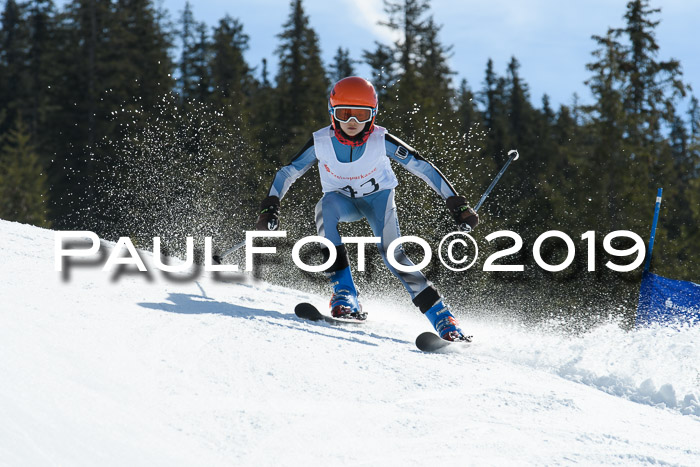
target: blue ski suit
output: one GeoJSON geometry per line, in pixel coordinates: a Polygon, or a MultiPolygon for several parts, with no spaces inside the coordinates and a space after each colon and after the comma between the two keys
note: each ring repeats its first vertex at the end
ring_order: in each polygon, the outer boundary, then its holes
{"type": "MultiPolygon", "coordinates": [[[[388,245],[400,235],[400,231],[394,193],[394,188],[372,191],[366,195],[357,192],[340,190],[331,192],[326,192],[316,206],[315,218],[318,234],[328,239],[337,247],[343,248],[343,253],[347,259],[338,229],[338,222],[352,222],[366,218],[375,237],[381,237],[381,242],[377,245],[379,252],[387,267],[402,283],[410,295],[413,301],[423,312],[441,298],[434,288],[421,271],[405,272],[395,269],[387,260],[386,254],[388,245]]],[[[386,156],[424,181],[444,199],[457,194],[443,174],[429,162],[421,157],[414,149],[386,131],[384,138],[386,156]]],[[[317,156],[314,145],[314,138],[311,138],[301,150],[292,158],[291,162],[277,171],[268,195],[282,199],[292,184],[320,160],[317,156]]],[[[337,160],[342,163],[357,161],[363,157],[367,143],[356,147],[342,143],[333,135],[331,141],[337,160]]],[[[395,248],[394,253],[397,263],[408,266],[414,265],[401,248],[395,248]]]]}

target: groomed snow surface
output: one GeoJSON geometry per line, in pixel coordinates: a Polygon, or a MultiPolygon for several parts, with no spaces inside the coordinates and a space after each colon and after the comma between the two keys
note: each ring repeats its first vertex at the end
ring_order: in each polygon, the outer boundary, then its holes
{"type": "Polygon", "coordinates": [[[208,273],[178,281],[166,279],[160,271],[115,275],[95,267],[71,267],[67,275],[54,271],[54,232],[0,220],[0,465],[125,466],[195,466],[469,465],[620,464],[700,465],[700,332],[699,328],[626,331],[611,322],[580,336],[565,335],[553,328],[534,330],[514,324],[463,319],[463,327],[476,336],[473,344],[459,353],[423,354],[412,343],[430,325],[415,309],[386,302],[364,302],[370,319],[362,328],[305,322],[295,317],[292,307],[301,300],[324,306],[328,299],[252,280],[236,283],[221,282],[208,273]]]}

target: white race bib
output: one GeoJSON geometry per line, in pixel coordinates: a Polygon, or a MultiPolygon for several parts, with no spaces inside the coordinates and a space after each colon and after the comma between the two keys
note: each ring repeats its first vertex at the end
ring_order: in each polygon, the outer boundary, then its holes
{"type": "Polygon", "coordinates": [[[357,198],[369,195],[379,191],[393,188],[397,186],[398,182],[390,164],[390,159],[386,156],[385,137],[386,129],[377,125],[366,142],[364,154],[356,161],[345,163],[338,161],[331,139],[334,132],[330,126],[324,128],[313,133],[315,154],[319,162],[319,171],[323,192],[339,192],[352,198],[357,198]]]}

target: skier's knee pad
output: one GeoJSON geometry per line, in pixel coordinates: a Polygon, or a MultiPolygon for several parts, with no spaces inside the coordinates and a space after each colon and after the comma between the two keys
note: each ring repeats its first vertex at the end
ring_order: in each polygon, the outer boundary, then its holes
{"type": "MultiPolygon", "coordinates": [[[[332,273],[343,269],[349,266],[349,259],[345,245],[341,244],[342,245],[335,246],[337,255],[335,261],[329,268],[324,271],[327,273],[332,273]]],[[[324,246],[321,250],[322,255],[324,264],[330,257],[330,250],[324,246]]]]}

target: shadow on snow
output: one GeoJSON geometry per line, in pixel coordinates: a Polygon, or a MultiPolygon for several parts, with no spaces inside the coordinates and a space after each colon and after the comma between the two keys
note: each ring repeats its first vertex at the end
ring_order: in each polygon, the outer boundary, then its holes
{"type": "Polygon", "coordinates": [[[334,325],[323,322],[317,322],[313,323],[298,317],[293,313],[282,313],[277,311],[258,308],[253,308],[216,300],[205,296],[181,293],[170,293],[164,303],[138,303],[139,306],[149,309],[172,313],[189,314],[216,314],[234,318],[251,319],[267,318],[268,324],[284,327],[297,331],[301,331],[326,337],[373,346],[379,345],[367,339],[375,339],[402,344],[411,344],[410,342],[367,332],[363,330],[350,330],[341,325],[334,325]],[[322,332],[333,330],[334,333],[322,332]],[[335,335],[340,332],[344,335],[335,335]]]}

